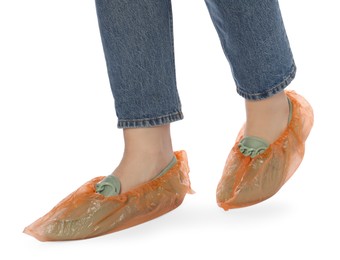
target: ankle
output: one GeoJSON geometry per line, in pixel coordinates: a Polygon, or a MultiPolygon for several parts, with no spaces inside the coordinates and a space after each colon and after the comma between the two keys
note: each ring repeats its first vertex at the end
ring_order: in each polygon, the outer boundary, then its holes
{"type": "Polygon", "coordinates": [[[253,136],[258,137],[264,140],[269,144],[275,141],[286,127],[287,127],[289,119],[289,105],[287,97],[285,92],[281,92],[267,99],[258,101],[250,101],[246,100],[246,113],[247,117],[245,131],[243,136],[253,136]]]}
{"type": "Polygon", "coordinates": [[[279,113],[289,113],[289,110],[287,97],[284,91],[281,92],[269,98],[262,100],[257,101],[245,100],[247,120],[249,118],[258,117],[259,114],[266,114],[270,113],[274,114],[279,113]]]}
{"type": "Polygon", "coordinates": [[[124,129],[124,138],[125,144],[124,157],[128,156],[139,157],[143,155],[156,158],[159,157],[161,158],[166,157],[170,158],[169,161],[173,156],[173,151],[170,130],[170,124],[156,127],[148,128],[124,129]]]}

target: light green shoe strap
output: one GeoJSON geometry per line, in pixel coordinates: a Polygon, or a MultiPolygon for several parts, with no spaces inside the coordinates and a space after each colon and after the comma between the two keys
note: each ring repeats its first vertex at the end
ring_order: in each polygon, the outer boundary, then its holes
{"type": "MultiPolygon", "coordinates": [[[[96,184],[96,193],[100,193],[106,197],[119,195],[121,190],[121,185],[120,181],[116,176],[112,175],[108,175],[108,176],[103,179],[103,180],[96,184]]],[[[170,163],[157,175],[154,179],[159,177],[163,175],[177,163],[177,160],[175,156],[174,156],[170,163]]]]}
{"type": "Polygon", "coordinates": [[[289,106],[289,111],[288,124],[290,123],[292,117],[293,107],[291,100],[287,97],[289,106]]]}
{"type": "Polygon", "coordinates": [[[96,192],[101,194],[105,196],[106,197],[111,196],[115,196],[119,194],[121,189],[121,185],[120,181],[117,177],[113,175],[108,175],[110,176],[105,177],[102,181],[96,184],[96,192]]]}
{"type": "Polygon", "coordinates": [[[177,162],[176,156],[174,156],[170,162],[157,176],[153,178],[153,180],[163,175],[171,169],[177,162]]]}
{"type": "Polygon", "coordinates": [[[248,136],[246,137],[245,137],[240,141],[238,146],[242,154],[246,155],[244,156],[249,156],[252,158],[264,152],[269,146],[269,144],[263,139],[258,137],[252,136],[248,136]]]}

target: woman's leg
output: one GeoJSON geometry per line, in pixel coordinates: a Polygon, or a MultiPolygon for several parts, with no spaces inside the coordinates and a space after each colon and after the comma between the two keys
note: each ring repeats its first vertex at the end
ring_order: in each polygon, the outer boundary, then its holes
{"type": "Polygon", "coordinates": [[[176,83],[173,36],[171,0],[145,0],[141,1],[129,0],[124,1],[114,0],[96,0],[97,14],[112,92],[114,97],[116,112],[118,119],[118,127],[124,129],[125,150],[121,162],[112,174],[120,179],[122,186],[122,193],[139,184],[146,182],[156,176],[173,158],[173,153],[170,132],[170,123],[183,118],[180,101],[177,90],[176,83]]]}
{"type": "Polygon", "coordinates": [[[104,178],[96,177],[84,184],[60,202],[49,212],[26,228],[24,232],[33,236],[42,241],[71,240],[89,238],[110,233],[143,223],[160,216],[178,207],[182,202],[186,194],[191,192],[186,153],[182,151],[173,153],[170,134],[170,123],[182,119],[181,107],[176,87],[173,42],[171,7],[171,0],[96,0],[98,19],[110,81],[118,118],[118,127],[123,128],[125,148],[121,162],[111,175],[104,178]],[[151,182],[158,174],[168,173],[151,182]],[[126,192],[135,187],[134,191],[126,192]]]}
{"type": "Polygon", "coordinates": [[[246,1],[234,0],[205,0],[207,6],[213,22],[219,36],[225,54],[229,61],[236,84],[237,92],[245,99],[247,122],[246,120],[245,136],[255,136],[263,139],[270,143],[276,140],[282,131],[287,127],[289,110],[287,98],[283,90],[294,78],[296,69],[283,23],[278,2],[277,0],[246,1]]]}
{"type": "Polygon", "coordinates": [[[271,197],[278,191],[293,174],[299,166],[303,158],[304,152],[304,145],[313,124],[313,112],[311,107],[305,99],[294,92],[283,92],[284,88],[294,79],[296,69],[282,20],[278,0],[245,1],[237,0],[205,0],[221,41],[223,48],[231,66],[238,93],[245,98],[247,118],[245,128],[242,128],[228,156],[216,193],[217,204],[225,210],[253,205],[271,197]]]}

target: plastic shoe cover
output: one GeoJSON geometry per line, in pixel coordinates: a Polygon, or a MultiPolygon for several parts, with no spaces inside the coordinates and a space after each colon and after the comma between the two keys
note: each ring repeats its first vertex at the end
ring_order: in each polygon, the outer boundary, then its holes
{"type": "Polygon", "coordinates": [[[305,147],[305,142],[313,125],[313,111],[311,106],[304,98],[293,91],[286,91],[287,96],[289,97],[292,103],[292,117],[290,122],[285,130],[276,141],[272,144],[262,153],[253,158],[243,155],[238,146],[240,141],[243,137],[244,125],[239,133],[235,144],[228,157],[224,168],[222,177],[217,188],[217,202],[219,206],[226,210],[234,208],[238,208],[252,205],[263,201],[274,195],[294,173],[303,159],[305,147]]]}
{"type": "Polygon", "coordinates": [[[185,151],[179,151],[174,153],[177,159],[177,163],[167,172],[163,175],[147,183],[141,185],[129,191],[116,196],[106,197],[95,192],[96,184],[106,176],[96,177],[83,185],[64,199],[58,204],[48,213],[44,216],[25,228],[24,233],[31,235],[41,241],[75,240],[94,237],[110,233],[130,227],[148,221],[164,214],[174,209],[180,205],[185,197],[186,193],[192,193],[188,174],[189,168],[185,151]]]}

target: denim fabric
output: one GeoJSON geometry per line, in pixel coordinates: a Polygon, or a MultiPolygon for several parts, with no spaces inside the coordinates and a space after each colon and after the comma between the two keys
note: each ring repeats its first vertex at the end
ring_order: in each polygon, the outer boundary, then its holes
{"type": "Polygon", "coordinates": [[[251,100],[257,100],[267,98],[283,90],[292,80],[295,76],[296,68],[282,19],[279,5],[277,0],[246,1],[236,0],[205,0],[207,6],[212,20],[218,34],[225,54],[228,60],[235,80],[238,93],[245,98],[251,100]]]}
{"type": "MultiPolygon", "coordinates": [[[[110,83],[115,102],[115,107],[118,120],[118,128],[152,127],[169,123],[183,119],[176,81],[171,0],[96,0],[96,5],[98,20],[110,83]]],[[[236,0],[205,0],[208,10],[221,42],[222,47],[230,65],[236,85],[237,91],[243,97],[250,100],[257,100],[267,98],[283,90],[294,78],[296,69],[283,23],[277,0],[246,1],[236,0]]]]}

